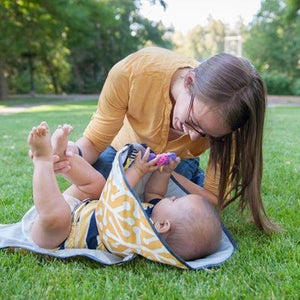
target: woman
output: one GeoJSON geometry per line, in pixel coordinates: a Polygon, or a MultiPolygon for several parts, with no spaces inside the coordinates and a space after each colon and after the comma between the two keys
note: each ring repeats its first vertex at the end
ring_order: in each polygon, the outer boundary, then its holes
{"type": "MultiPolygon", "coordinates": [[[[222,209],[239,197],[242,211],[248,205],[256,224],[262,230],[276,230],[276,226],[267,218],[261,199],[262,162],[262,142],[266,101],[265,88],[261,78],[250,63],[245,59],[226,54],[220,54],[211,58],[200,64],[184,56],[165,49],[152,47],[143,49],[126,57],[112,68],[101,92],[97,109],[83,135],[76,143],[75,151],[96,167],[104,176],[108,175],[115,153],[127,143],[133,142],[146,143],[154,152],[176,152],[183,160],[176,170],[201,186],[201,173],[198,169],[197,157],[210,147],[209,165],[206,172],[204,188],[208,191],[212,203],[217,204],[222,209]]],[[[58,162],[55,169],[65,172],[68,168],[68,162],[58,162]]],[[[178,175],[177,178],[189,188],[189,183],[178,175]]],[[[191,184],[191,189],[196,187],[191,184]]]]}

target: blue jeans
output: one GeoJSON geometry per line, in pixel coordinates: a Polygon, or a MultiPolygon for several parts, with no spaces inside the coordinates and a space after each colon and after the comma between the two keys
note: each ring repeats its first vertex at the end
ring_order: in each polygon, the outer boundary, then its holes
{"type": "Polygon", "coordinates": [[[202,187],[204,186],[205,176],[205,175],[204,171],[200,168],[199,163],[200,165],[200,159],[201,158],[197,157],[196,158],[186,159],[182,159],[178,166],[175,169],[175,171],[193,182],[199,186],[202,187]]]}
{"type": "MultiPolygon", "coordinates": [[[[192,159],[182,159],[180,163],[176,168],[175,171],[193,182],[198,185],[202,187],[204,186],[205,174],[203,170],[199,167],[200,159],[201,158],[197,157],[192,159]]],[[[105,151],[100,154],[98,160],[92,166],[97,170],[107,179],[111,170],[113,161],[117,152],[113,147],[109,146],[105,151]]]]}
{"type": "Polygon", "coordinates": [[[113,147],[109,146],[105,151],[100,154],[98,159],[92,166],[98,171],[107,179],[110,173],[112,166],[113,161],[117,152],[113,147]]]}

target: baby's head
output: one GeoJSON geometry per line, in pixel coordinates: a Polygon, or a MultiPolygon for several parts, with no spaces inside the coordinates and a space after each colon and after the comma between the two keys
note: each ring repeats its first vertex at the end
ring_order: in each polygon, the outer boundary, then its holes
{"type": "Polygon", "coordinates": [[[217,213],[212,205],[204,198],[194,194],[190,194],[179,198],[173,197],[162,199],[154,208],[151,215],[152,220],[156,229],[175,253],[185,260],[194,260],[206,256],[215,252],[220,244],[222,233],[221,224],[217,213]]]}

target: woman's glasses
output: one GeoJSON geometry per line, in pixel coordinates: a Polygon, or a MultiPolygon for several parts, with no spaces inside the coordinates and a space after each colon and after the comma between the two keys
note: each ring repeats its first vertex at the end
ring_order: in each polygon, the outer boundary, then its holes
{"type": "Polygon", "coordinates": [[[194,123],[191,117],[190,117],[193,106],[193,104],[195,96],[192,92],[191,97],[189,107],[188,109],[186,118],[184,122],[186,127],[190,128],[191,129],[195,132],[199,134],[201,136],[205,138],[207,136],[201,129],[197,129],[193,123],[194,123]]]}
{"type": "Polygon", "coordinates": [[[213,137],[208,135],[201,130],[203,129],[197,128],[196,129],[195,121],[194,123],[191,117],[191,114],[195,97],[195,96],[192,92],[189,106],[186,118],[184,122],[185,126],[197,133],[202,137],[205,138],[210,138],[217,141],[223,141],[225,140],[225,136],[219,137],[213,137]]]}

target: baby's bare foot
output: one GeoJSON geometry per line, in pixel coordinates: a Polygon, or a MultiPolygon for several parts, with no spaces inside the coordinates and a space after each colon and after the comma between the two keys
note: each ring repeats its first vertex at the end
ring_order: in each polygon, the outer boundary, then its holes
{"type": "Polygon", "coordinates": [[[51,142],[54,153],[58,155],[61,159],[65,157],[65,153],[68,145],[68,137],[70,133],[71,133],[73,129],[71,125],[65,124],[63,126],[59,125],[58,127],[52,135],[51,140],[51,142]]]}
{"type": "Polygon", "coordinates": [[[50,140],[50,136],[48,124],[45,122],[41,122],[39,126],[35,127],[34,126],[28,136],[28,143],[31,149],[33,156],[33,158],[46,158],[52,160],[52,150],[50,140]]]}

